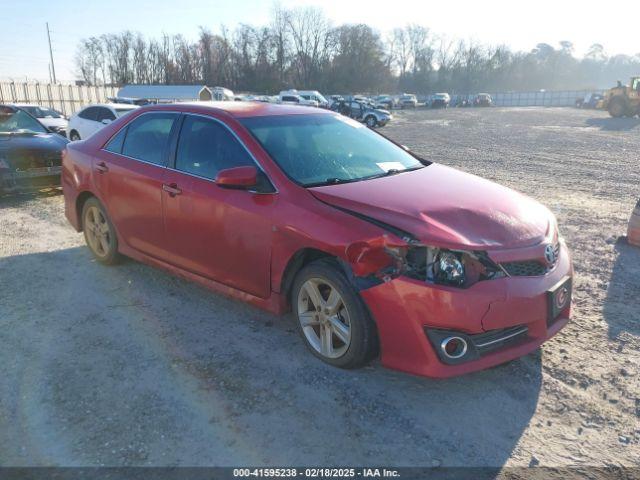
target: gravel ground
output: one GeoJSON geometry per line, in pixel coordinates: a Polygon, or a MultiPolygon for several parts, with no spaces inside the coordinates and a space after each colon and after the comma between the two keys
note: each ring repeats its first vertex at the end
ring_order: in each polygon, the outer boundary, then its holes
{"type": "Polygon", "coordinates": [[[566,109],[493,109],[399,112],[383,132],[428,158],[495,180],[524,192],[545,203],[557,214],[561,230],[574,253],[576,271],[573,322],[532,355],[490,370],[448,380],[431,380],[389,371],[376,364],[358,371],[343,371],[323,365],[306,351],[289,317],[277,317],[213,293],[132,260],[113,268],[94,263],[80,236],[65,222],[60,192],[8,197],[0,200],[0,406],[0,465],[280,465],[511,466],[550,465],[640,466],[640,250],[629,247],[621,237],[640,189],[640,120],[612,120],[601,112],[566,109]]]}

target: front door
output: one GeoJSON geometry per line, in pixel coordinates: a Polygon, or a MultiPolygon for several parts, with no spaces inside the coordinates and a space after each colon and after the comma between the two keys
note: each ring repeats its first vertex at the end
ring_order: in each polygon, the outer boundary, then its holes
{"type": "Polygon", "coordinates": [[[166,236],[170,252],[170,262],[179,267],[262,298],[266,298],[270,295],[271,216],[277,202],[277,194],[262,194],[244,190],[225,189],[215,184],[214,180],[219,170],[240,166],[258,166],[245,148],[228,128],[220,122],[209,117],[185,115],[176,149],[174,168],[167,171],[163,196],[166,236]]]}

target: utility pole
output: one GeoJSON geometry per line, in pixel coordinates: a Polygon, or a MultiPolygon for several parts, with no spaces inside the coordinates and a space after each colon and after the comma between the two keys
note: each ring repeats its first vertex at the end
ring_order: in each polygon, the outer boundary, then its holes
{"type": "Polygon", "coordinates": [[[52,49],[50,35],[49,27],[48,22],[46,22],[46,26],[50,55],[51,68],[53,80],[53,84],[57,83],[56,78],[54,62],[52,53],[52,49]]]}

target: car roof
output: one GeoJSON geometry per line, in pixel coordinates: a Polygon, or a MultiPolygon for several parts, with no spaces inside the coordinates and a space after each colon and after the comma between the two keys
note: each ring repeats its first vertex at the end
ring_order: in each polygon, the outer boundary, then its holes
{"type": "Polygon", "coordinates": [[[236,118],[243,118],[263,116],[295,115],[306,114],[327,114],[336,115],[331,111],[308,106],[281,104],[276,104],[252,101],[244,102],[216,101],[198,101],[194,102],[183,102],[171,104],[153,105],[140,107],[146,111],[161,110],[168,110],[201,113],[223,113],[236,118]]]}
{"type": "Polygon", "coordinates": [[[82,108],[82,110],[92,107],[104,107],[108,108],[129,109],[136,109],[140,107],[138,105],[114,103],[98,103],[96,104],[89,104],[82,108]]]}

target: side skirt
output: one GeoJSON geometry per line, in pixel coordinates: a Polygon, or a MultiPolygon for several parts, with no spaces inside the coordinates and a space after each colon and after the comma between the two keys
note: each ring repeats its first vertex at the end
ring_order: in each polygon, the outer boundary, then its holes
{"type": "Polygon", "coordinates": [[[133,249],[125,244],[121,243],[119,249],[120,253],[135,260],[167,271],[179,277],[199,284],[216,293],[219,293],[231,298],[243,301],[257,307],[279,315],[284,314],[288,309],[286,304],[286,300],[281,294],[274,292],[267,298],[261,298],[202,276],[189,272],[183,270],[179,268],[133,249]]]}

